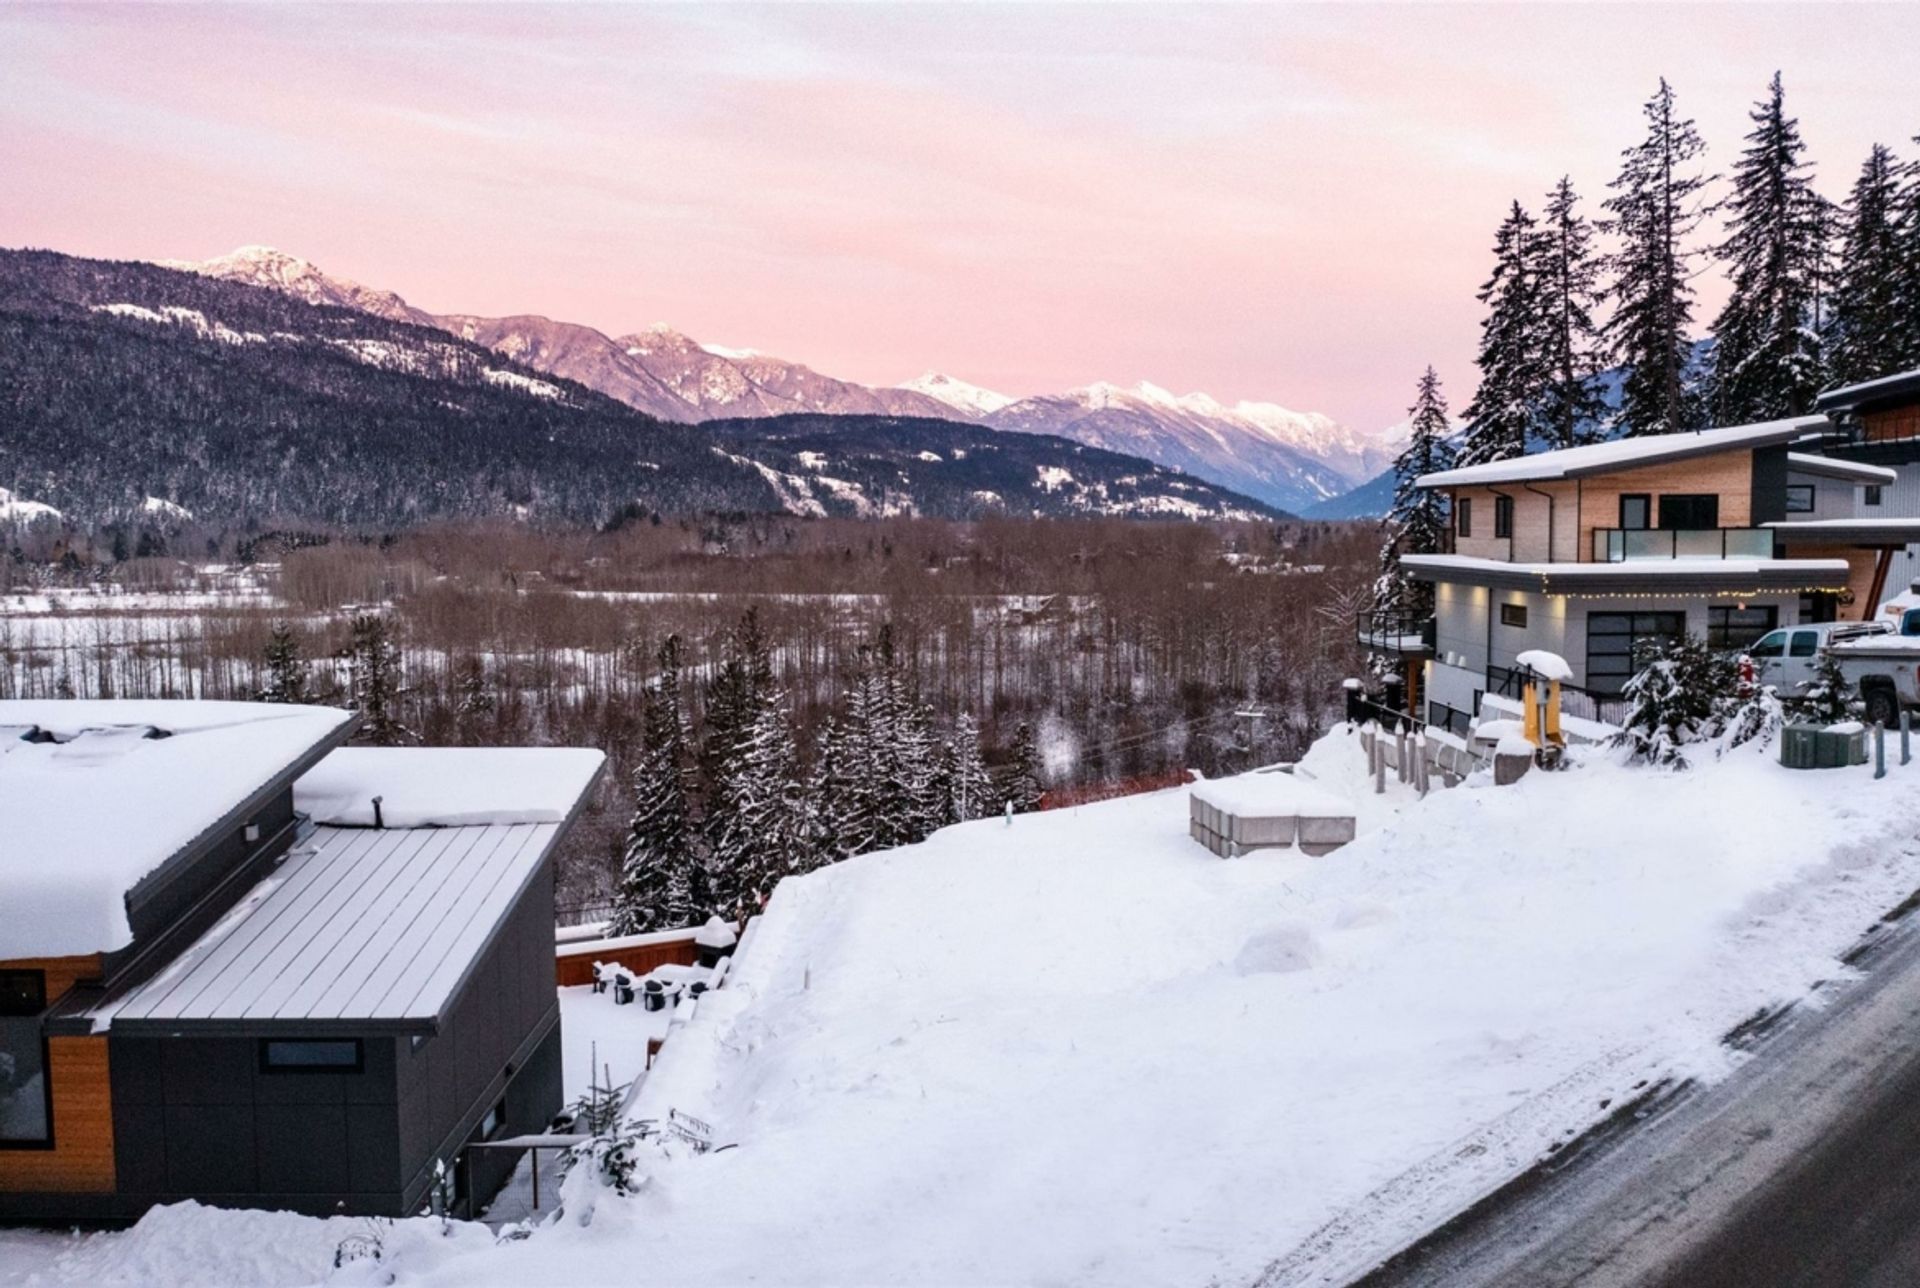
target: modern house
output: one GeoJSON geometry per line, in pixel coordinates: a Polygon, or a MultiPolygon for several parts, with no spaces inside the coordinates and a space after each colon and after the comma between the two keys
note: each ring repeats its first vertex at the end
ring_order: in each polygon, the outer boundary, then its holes
{"type": "Polygon", "coordinates": [[[1403,556],[1408,574],[1435,587],[1435,615],[1414,623],[1385,615],[1361,621],[1361,643],[1401,661],[1397,708],[1429,724],[1463,733],[1479,715],[1484,694],[1518,697],[1524,680],[1514,661],[1522,651],[1541,648],[1564,657],[1574,671],[1562,697],[1570,715],[1616,720],[1638,643],[1693,633],[1720,647],[1742,649],[1781,625],[1871,617],[1887,593],[1904,587],[1920,517],[1920,372],[1823,398],[1834,414],[1573,447],[1427,475],[1418,484],[1449,495],[1453,547],[1445,554],[1403,556]],[[1888,460],[1908,461],[1915,461],[1911,484],[1888,460]]]}
{"type": "Polygon", "coordinates": [[[343,748],[353,717],[337,709],[216,702],[0,701],[0,1220],[120,1220],[177,1199],[322,1213],[407,1214],[421,1209],[444,1162],[466,1196],[491,1193],[512,1163],[510,1150],[465,1151],[470,1141],[542,1130],[562,1107],[550,856],[603,767],[598,751],[343,748]]]}

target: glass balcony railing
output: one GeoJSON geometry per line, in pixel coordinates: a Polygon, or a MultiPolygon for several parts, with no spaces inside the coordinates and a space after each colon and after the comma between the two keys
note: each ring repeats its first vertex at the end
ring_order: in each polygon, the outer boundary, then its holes
{"type": "Polygon", "coordinates": [[[1593,532],[1592,559],[1597,562],[1678,559],[1765,559],[1773,556],[1774,535],[1770,530],[1753,528],[1665,529],[1636,529],[1596,528],[1593,532]]]}

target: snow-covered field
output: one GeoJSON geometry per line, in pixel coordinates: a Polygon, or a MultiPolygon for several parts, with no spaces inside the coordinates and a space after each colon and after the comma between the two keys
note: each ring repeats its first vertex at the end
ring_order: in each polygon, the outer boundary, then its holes
{"type": "MultiPolygon", "coordinates": [[[[726,1151],[658,1158],[636,1198],[603,1196],[521,1243],[403,1226],[385,1268],[403,1283],[1078,1284],[1336,1282],[1500,1182],[1648,1079],[1667,1072],[1712,1077],[1729,1066],[1718,1036],[1746,1016],[1844,972],[1835,956],[1920,883],[1913,805],[1920,767],[1789,772],[1750,752],[1680,774],[1624,768],[1602,757],[1510,787],[1370,796],[1355,736],[1341,731],[1320,742],[1303,767],[1360,806],[1360,840],[1320,859],[1282,851],[1222,862],[1188,839],[1184,790],[945,830],[922,846],[863,857],[782,885],[728,985],[674,1036],[641,1095],[643,1114],[675,1108],[711,1122],[726,1151]]],[[[299,1217],[221,1215],[176,1207],[125,1233],[70,1242],[0,1234],[0,1283],[223,1281],[291,1283],[324,1278],[324,1256],[256,1274],[260,1243],[330,1249],[339,1234],[299,1217]],[[151,1249],[182,1248],[176,1274],[151,1249]]]]}

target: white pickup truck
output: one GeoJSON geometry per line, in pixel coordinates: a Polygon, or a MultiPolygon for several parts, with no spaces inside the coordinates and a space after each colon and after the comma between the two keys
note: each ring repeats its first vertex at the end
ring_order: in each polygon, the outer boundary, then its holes
{"type": "Polygon", "coordinates": [[[1920,712],[1920,607],[1902,609],[1896,622],[1893,618],[1869,624],[1881,629],[1837,636],[1827,644],[1827,650],[1864,703],[1866,720],[1890,727],[1897,726],[1902,709],[1920,712]]]}
{"type": "Polygon", "coordinates": [[[1829,646],[1861,638],[1891,636],[1894,628],[1885,621],[1804,624],[1772,630],[1746,650],[1755,667],[1755,679],[1758,684],[1773,687],[1780,696],[1790,698],[1802,695],[1811,683],[1821,652],[1829,646]]]}

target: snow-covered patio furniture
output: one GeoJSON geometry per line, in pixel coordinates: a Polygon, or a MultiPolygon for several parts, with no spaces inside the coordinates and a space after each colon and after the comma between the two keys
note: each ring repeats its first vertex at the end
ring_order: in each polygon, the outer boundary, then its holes
{"type": "Polygon", "coordinates": [[[1198,783],[1190,789],[1190,835],[1220,857],[1236,857],[1255,849],[1298,846],[1306,853],[1321,855],[1353,840],[1357,830],[1353,805],[1291,773],[1272,771],[1198,783]]]}
{"type": "Polygon", "coordinates": [[[713,916],[701,927],[694,940],[698,965],[709,968],[716,966],[721,958],[731,955],[737,943],[737,937],[732,927],[717,916],[713,916]]]}

